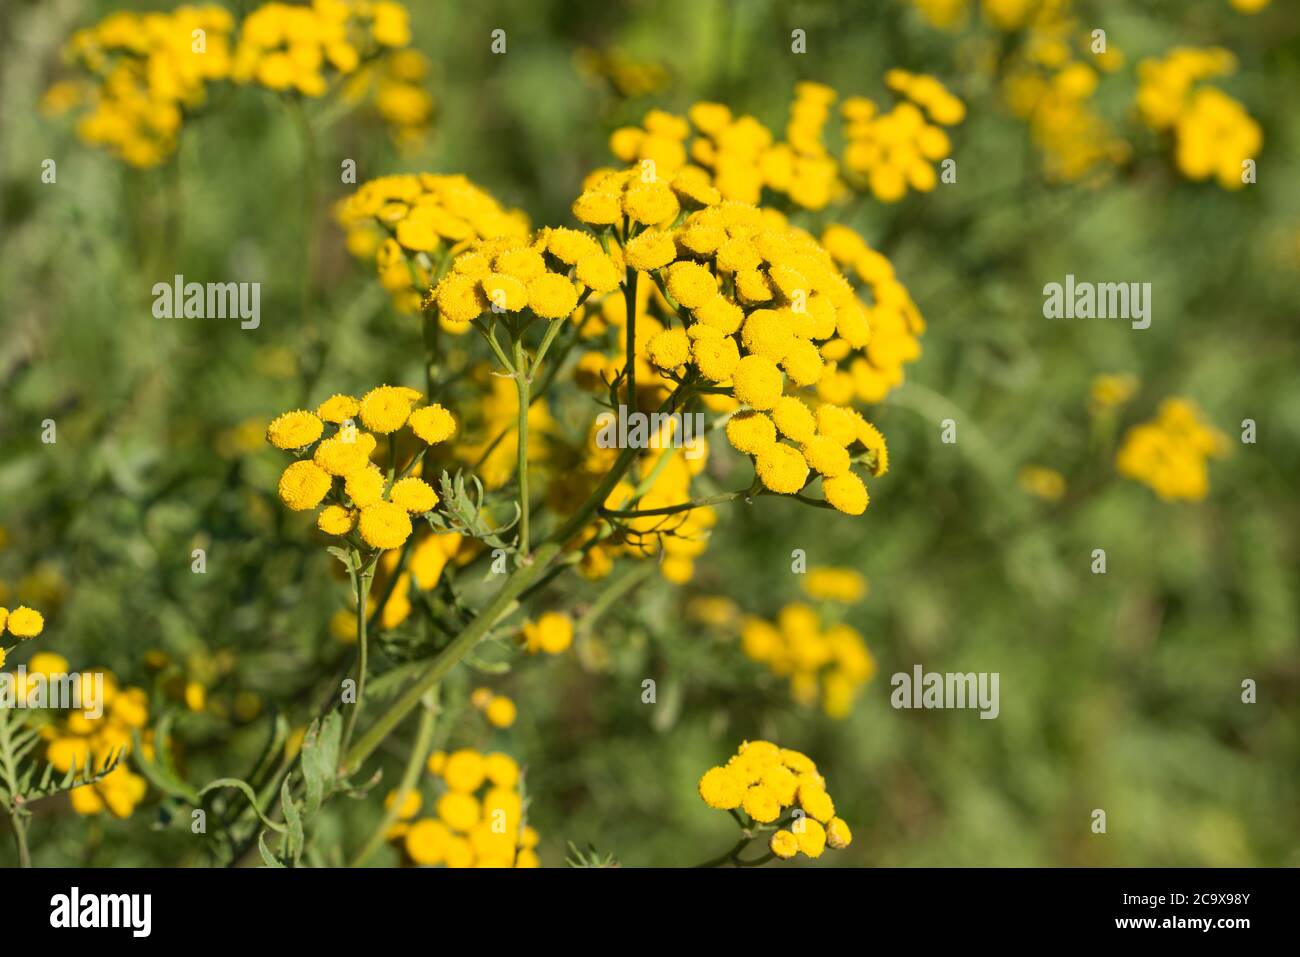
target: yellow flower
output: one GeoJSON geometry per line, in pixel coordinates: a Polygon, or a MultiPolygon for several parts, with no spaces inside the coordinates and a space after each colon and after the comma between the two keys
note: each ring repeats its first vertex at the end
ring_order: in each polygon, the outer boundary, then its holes
{"type": "Polygon", "coordinates": [[[486,772],[484,760],[481,754],[476,750],[467,748],[456,751],[446,757],[442,775],[448,786],[454,791],[470,793],[478,789],[483,782],[486,772]]]}
{"type": "Polygon", "coordinates": [[[804,781],[798,785],[798,800],[801,807],[812,818],[822,822],[828,822],[835,815],[833,802],[824,787],[809,781],[804,781]]]}
{"type": "Polygon", "coordinates": [[[351,441],[347,441],[343,435],[335,435],[319,443],[313,456],[313,461],[323,470],[333,476],[345,477],[363,469],[370,463],[370,456],[377,444],[374,436],[369,433],[356,433],[351,441]]]}
{"type": "Polygon", "coordinates": [[[667,185],[656,183],[637,183],[626,189],[622,196],[622,211],[634,222],[650,226],[671,220],[677,216],[680,208],[677,197],[667,185]]]}
{"type": "Polygon", "coordinates": [[[356,507],[363,508],[379,502],[382,498],[385,480],[383,474],[376,466],[368,465],[364,468],[348,474],[344,484],[344,491],[356,507]]]}
{"type": "Polygon", "coordinates": [[[863,513],[869,504],[869,495],[864,483],[856,474],[850,471],[833,478],[823,479],[823,493],[827,501],[837,510],[844,514],[859,515],[863,513]]]}
{"type": "Polygon", "coordinates": [[[558,274],[548,272],[530,281],[527,287],[528,305],[537,316],[548,319],[562,319],[571,314],[577,306],[578,290],[570,280],[558,274]]]}
{"type": "Polygon", "coordinates": [[[605,226],[620,222],[622,215],[619,198],[616,194],[594,190],[589,190],[579,195],[570,208],[573,214],[579,221],[595,226],[605,226]]]}
{"type": "Polygon", "coordinates": [[[1021,489],[1039,498],[1049,501],[1059,501],[1065,493],[1067,485],[1065,477],[1057,470],[1039,466],[1027,465],[1021,468],[1018,474],[1018,483],[1021,489]]]}
{"type": "Polygon", "coordinates": [[[733,447],[746,454],[757,455],[776,442],[776,429],[769,417],[761,412],[748,410],[739,412],[729,418],[726,427],[726,435],[733,447]]]}
{"type": "Polygon", "coordinates": [[[344,535],[351,531],[355,524],[356,518],[355,512],[338,505],[329,505],[320,512],[317,521],[317,526],[323,532],[330,535],[344,535]]]}
{"type": "Polygon", "coordinates": [[[391,489],[390,498],[393,503],[413,514],[422,514],[434,508],[439,500],[437,494],[429,484],[417,477],[407,477],[396,482],[391,489]]]}
{"type": "Polygon", "coordinates": [[[781,396],[783,385],[781,374],[775,363],[770,359],[757,355],[747,355],[740,359],[733,374],[735,396],[739,401],[759,410],[772,409],[781,396]]]}
{"type": "Polygon", "coordinates": [[[840,818],[834,816],[826,826],[826,841],[832,848],[841,849],[848,847],[852,840],[852,835],[847,823],[840,818]]]}
{"type": "Polygon", "coordinates": [[[451,832],[443,822],[432,819],[423,819],[411,825],[404,835],[404,846],[409,857],[417,864],[432,865],[442,862],[446,854],[447,846],[452,837],[451,832]]]}
{"type": "Polygon", "coordinates": [[[692,358],[696,367],[702,376],[714,382],[724,382],[732,377],[741,359],[735,340],[728,335],[719,334],[715,336],[697,336],[692,343],[692,358]]]}
{"type": "Polygon", "coordinates": [[[560,654],[569,648],[573,639],[573,621],[567,614],[556,612],[546,612],[540,616],[536,623],[526,621],[522,630],[522,635],[525,646],[531,654],[540,651],[553,655],[560,654]]]}
{"type": "Polygon", "coordinates": [[[438,403],[415,410],[411,413],[408,423],[415,435],[427,444],[432,445],[446,441],[455,433],[456,423],[450,412],[438,403]]]}
{"type": "Polygon", "coordinates": [[[799,845],[795,835],[789,831],[784,829],[775,831],[769,841],[769,849],[778,859],[787,860],[793,857],[798,853],[799,845]]]}
{"type": "Polygon", "coordinates": [[[676,248],[671,234],[658,229],[651,228],[645,230],[627,243],[625,252],[628,265],[635,269],[645,272],[650,272],[667,265],[673,261],[676,255],[676,248]]]}
{"type": "Polygon", "coordinates": [[[315,508],[329,491],[331,483],[330,475],[310,461],[305,460],[292,463],[283,471],[278,484],[278,494],[286,506],[293,510],[298,511],[315,508]]]}
{"type": "Polygon", "coordinates": [[[442,316],[449,321],[456,323],[468,323],[479,316],[489,308],[490,304],[481,289],[479,283],[474,277],[457,273],[453,273],[441,279],[434,291],[434,299],[442,316]]]}
{"type": "Polygon", "coordinates": [[[659,368],[670,371],[686,363],[691,355],[691,344],[685,329],[673,328],[656,333],[649,341],[647,349],[650,360],[659,368]]]}
{"type": "Polygon", "coordinates": [[[720,767],[713,767],[702,776],[699,783],[699,792],[701,797],[708,806],[718,809],[729,810],[740,806],[745,796],[745,784],[731,769],[720,767]]]}
{"type": "Polygon", "coordinates": [[[401,547],[412,533],[412,525],[406,510],[397,504],[380,501],[362,508],[358,525],[361,537],[370,547],[378,549],[391,549],[401,547]]]}
{"type": "Polygon", "coordinates": [[[501,752],[491,752],[483,756],[483,765],[486,776],[495,786],[502,788],[513,788],[517,785],[519,777],[519,767],[514,758],[501,752]]]}
{"type": "Polygon", "coordinates": [[[405,424],[410,414],[413,401],[419,394],[410,389],[384,385],[371,390],[361,399],[359,412],[362,422],[368,430],[382,434],[394,433],[405,424]]]}
{"type": "Polygon", "coordinates": [[[359,411],[359,402],[353,397],[341,394],[335,394],[318,406],[317,415],[324,421],[338,424],[356,416],[359,411]]]}
{"type": "Polygon", "coordinates": [[[489,703],[484,711],[485,716],[489,723],[498,728],[508,728],[514,723],[517,713],[516,706],[510,698],[503,696],[495,696],[489,703]]]}
{"type": "Polygon", "coordinates": [[[824,566],[809,568],[801,582],[802,590],[812,598],[851,604],[860,600],[866,592],[867,586],[866,579],[858,572],[852,569],[824,566]]]}
{"type": "Polygon", "coordinates": [[[440,797],[437,804],[438,815],[452,831],[468,832],[479,822],[481,810],[478,800],[470,794],[460,791],[449,791],[440,797]]]}
{"type": "Polygon", "coordinates": [[[803,457],[795,448],[779,443],[774,444],[760,451],[756,461],[756,471],[763,485],[771,491],[786,494],[792,494],[801,490],[806,482],[808,475],[808,467],[803,457]]]}
{"type": "Polygon", "coordinates": [[[282,414],[272,421],[267,430],[267,440],[278,449],[288,450],[302,448],[316,441],[323,433],[323,423],[314,413],[299,410],[282,414]]]}
{"type": "Polygon", "coordinates": [[[772,790],[761,784],[757,784],[746,789],[743,800],[742,805],[747,814],[755,821],[761,823],[770,823],[776,820],[780,816],[781,806],[772,790]]]}
{"type": "MultiPolygon", "coordinates": [[[[402,798],[402,802],[396,816],[398,820],[408,820],[412,818],[418,813],[422,803],[420,791],[412,789],[405,792],[402,798]]],[[[385,810],[391,810],[397,802],[398,790],[392,790],[385,796],[384,805],[385,810]]]]}
{"type": "Polygon", "coordinates": [[[799,822],[801,826],[794,832],[800,850],[810,858],[819,858],[824,851],[827,841],[827,832],[820,822],[811,818],[804,818],[799,822]]]}
{"type": "Polygon", "coordinates": [[[829,479],[846,474],[850,467],[850,457],[847,451],[839,444],[824,436],[815,436],[802,446],[802,453],[809,467],[829,479]]]}
{"type": "Polygon", "coordinates": [[[704,305],[712,300],[718,293],[717,282],[712,272],[706,267],[698,263],[687,261],[673,263],[667,270],[667,287],[670,294],[677,303],[686,308],[693,309],[704,305]]]}
{"type": "Polygon", "coordinates": [[[39,612],[26,606],[19,606],[9,613],[6,622],[0,622],[0,628],[5,628],[16,637],[22,639],[28,639],[36,637],[44,630],[44,618],[39,612]]]}

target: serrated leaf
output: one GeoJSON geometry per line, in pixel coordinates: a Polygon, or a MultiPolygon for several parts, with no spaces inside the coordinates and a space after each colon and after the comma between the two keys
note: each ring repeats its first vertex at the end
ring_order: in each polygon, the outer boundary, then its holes
{"type": "Polygon", "coordinates": [[[266,867],[284,869],[284,864],[277,859],[270,851],[265,842],[265,830],[258,835],[258,850],[266,867]]]}
{"type": "Polygon", "coordinates": [[[327,714],[321,721],[313,723],[304,737],[301,755],[301,763],[306,789],[306,813],[309,818],[317,813],[325,796],[331,790],[337,776],[342,726],[342,718],[336,709],[327,714]]]}

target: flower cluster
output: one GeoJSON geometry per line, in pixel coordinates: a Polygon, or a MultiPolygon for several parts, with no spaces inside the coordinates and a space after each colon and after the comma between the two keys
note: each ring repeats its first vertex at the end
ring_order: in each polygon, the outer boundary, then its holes
{"type": "MultiPolygon", "coordinates": [[[[7,633],[20,641],[38,637],[44,629],[44,618],[40,612],[21,604],[11,611],[0,605],[0,637],[7,633]]],[[[5,659],[5,650],[0,647],[0,666],[3,666],[5,659]]]]}
{"type": "Polygon", "coordinates": [[[825,143],[825,132],[837,94],[830,86],[809,82],[797,83],[783,142],[777,141],[771,130],[752,115],[735,116],[724,103],[696,102],[684,118],[658,109],[647,112],[641,127],[623,127],[611,134],[610,149],[624,163],[651,164],[658,176],[671,177],[685,170],[693,181],[713,186],[724,199],[758,206],[765,190],[784,195],[797,208],[820,210],[844,197],[848,187],[871,190],[881,201],[895,201],[904,195],[909,184],[917,190],[931,189],[937,180],[931,162],[943,159],[950,153],[950,141],[939,126],[951,126],[964,118],[965,106],[935,78],[894,70],[886,77],[889,86],[909,99],[879,117],[874,102],[862,96],[851,97],[842,103],[843,137],[848,141],[840,164],[825,143]],[[933,124],[925,122],[924,109],[933,124]]]}
{"type": "Polygon", "coordinates": [[[777,858],[788,859],[802,853],[811,858],[820,857],[826,848],[843,849],[851,843],[852,835],[847,823],[836,815],[834,803],[814,762],[801,752],[783,748],[766,741],[744,741],[725,766],[711,768],[700,779],[698,788],[701,797],[709,807],[724,810],[743,810],[754,826],[773,831],[769,839],[769,851],[777,858]]]}
{"type": "Polygon", "coordinates": [[[279,415],[268,427],[267,440],[277,448],[294,452],[297,458],[281,475],[277,493],[286,506],[295,511],[313,510],[329,499],[317,518],[317,527],[328,535],[352,538],[354,531],[368,549],[383,550],[401,547],[414,531],[410,516],[426,514],[438,504],[438,495],[424,479],[405,474],[421,461],[426,447],[447,441],[457,429],[451,413],[437,403],[413,408],[423,397],[417,390],[386,385],[375,388],[359,399],[338,394],[323,402],[315,412],[296,410],[279,415]],[[398,473],[399,431],[407,426],[415,439],[403,470],[398,473]],[[371,459],[379,443],[376,435],[384,436],[389,464],[387,476],[371,459]],[[353,418],[359,418],[366,431],[357,428],[353,418]]]}
{"type": "Polygon", "coordinates": [[[443,865],[449,868],[483,867],[492,868],[527,868],[540,866],[537,855],[538,833],[524,822],[523,801],[519,789],[521,771],[515,759],[501,752],[482,753],[468,747],[451,753],[435,752],[427,762],[428,771],[438,779],[441,792],[435,803],[436,817],[414,819],[423,804],[419,792],[409,792],[398,815],[401,820],[389,833],[390,840],[400,841],[409,860],[416,865],[443,865]]]}
{"type": "Polygon", "coordinates": [[[841,105],[846,143],[843,158],[845,177],[849,184],[859,189],[866,188],[881,202],[894,202],[904,198],[909,188],[923,193],[932,190],[939,181],[933,165],[951,153],[951,142],[942,128],[960,123],[965,117],[965,105],[932,76],[893,69],[886,76],[886,85],[904,98],[885,113],[878,113],[874,102],[862,96],[850,97],[841,105]]]}
{"type": "Polygon", "coordinates": [[[1023,38],[1011,59],[1002,81],[1003,98],[1013,114],[1027,122],[1033,142],[1043,153],[1045,175],[1050,179],[1067,182],[1079,182],[1095,170],[1126,162],[1132,149],[1092,104],[1102,74],[1114,73],[1122,67],[1125,59],[1119,49],[1111,44],[1101,53],[1092,52],[1090,35],[1080,30],[1067,4],[1044,4],[1034,11],[1023,38]]]}
{"type": "MultiPolygon", "coordinates": [[[[258,85],[279,92],[312,98],[324,97],[335,78],[364,79],[368,63],[380,68],[376,106],[401,145],[410,143],[427,129],[433,100],[419,84],[427,72],[428,62],[415,51],[403,50],[411,40],[407,9],[392,0],[313,0],[309,5],[270,2],[251,10],[237,29],[230,12],[217,5],[181,6],[171,12],[113,13],[95,26],[76,31],[65,46],[64,57],[84,78],[57,81],[45,94],[42,106],[53,115],[84,107],[76,129],[83,142],[103,148],[134,167],[155,167],[174,152],[184,117],[207,103],[208,85],[220,81],[258,85]]],[[[351,87],[355,98],[365,85],[351,87]]]]}
{"type": "MultiPolygon", "coordinates": [[[[83,816],[97,815],[106,810],[117,818],[128,818],[147,793],[147,780],[129,770],[124,758],[131,748],[133,732],[142,731],[144,747],[153,747],[152,733],[145,730],[149,717],[149,697],[143,689],[136,687],[120,687],[112,672],[103,671],[102,715],[94,717],[84,711],[71,710],[49,733],[46,759],[58,772],[99,770],[113,757],[120,759],[112,771],[95,782],[72,789],[69,796],[73,810],[83,816]]],[[[47,675],[67,673],[68,663],[59,655],[35,656],[28,666],[29,674],[39,671],[47,675]]],[[[84,672],[80,677],[83,683],[82,701],[90,700],[92,673],[84,672]]]]}
{"type": "MultiPolygon", "coordinates": [[[[381,284],[388,290],[400,312],[417,313],[438,268],[437,264],[475,239],[527,236],[528,220],[520,211],[504,209],[491,195],[463,176],[426,173],[387,176],[368,181],[338,204],[335,217],[347,233],[348,248],[355,256],[375,261],[381,284]]],[[[461,325],[452,331],[463,331],[466,320],[447,320],[461,325]]]]}
{"type": "Polygon", "coordinates": [[[637,60],[620,49],[600,50],[584,47],[574,53],[574,63],[579,74],[589,79],[605,83],[620,97],[635,98],[659,92],[667,88],[670,81],[669,70],[659,62],[637,60]]]}
{"type": "Polygon", "coordinates": [[[43,104],[48,113],[61,113],[78,106],[86,107],[77,124],[77,133],[85,143],[103,148],[134,167],[154,167],[173,153],[184,113],[205,103],[207,83],[227,77],[231,68],[230,36],[234,26],[230,13],[219,5],[181,6],[171,13],[113,13],[95,26],[75,32],[65,46],[64,57],[88,75],[89,79],[60,81],[47,91],[43,104]]]}
{"type": "Polygon", "coordinates": [[[1221,90],[1201,81],[1231,73],[1236,69],[1235,56],[1222,48],[1176,48],[1160,58],[1150,58],[1139,64],[1139,87],[1136,97],[1137,112],[1153,131],[1174,133],[1176,165],[1185,177],[1198,182],[1214,178],[1223,189],[1236,190],[1245,184],[1244,163],[1255,158],[1262,146],[1262,130],[1241,103],[1221,90]]]}
{"type": "Polygon", "coordinates": [[[844,622],[825,626],[817,611],[804,603],[794,602],[783,607],[773,623],[750,615],[741,624],[741,647],[747,657],[766,666],[774,675],[789,680],[792,696],[801,705],[810,705],[819,701],[825,713],[832,718],[847,717],[861,687],[876,673],[876,663],[859,632],[844,622]]]}
{"type": "Polygon", "coordinates": [[[1171,398],[1162,402],[1155,419],[1135,426],[1128,431],[1117,454],[1116,463],[1120,474],[1149,486],[1163,500],[1199,501],[1205,498],[1209,490],[1207,462],[1209,458],[1220,458],[1227,454],[1227,438],[1204,420],[1197,408],[1189,399],[1171,398]]]}
{"type": "Polygon", "coordinates": [[[231,67],[231,78],[238,83],[255,83],[275,91],[293,90],[302,95],[315,98],[325,94],[333,77],[355,73],[365,57],[372,56],[380,49],[405,47],[411,40],[407,10],[399,4],[385,0],[314,0],[310,6],[269,2],[252,11],[242,24],[231,67]]]}
{"type": "Polygon", "coordinates": [[[617,288],[621,277],[619,266],[591,237],[573,230],[543,230],[531,236],[479,240],[456,258],[449,273],[432,289],[431,300],[436,303],[442,321],[457,330],[465,330],[473,320],[490,311],[493,316],[527,311],[544,320],[567,319],[577,307],[583,288],[607,291],[617,288]]]}

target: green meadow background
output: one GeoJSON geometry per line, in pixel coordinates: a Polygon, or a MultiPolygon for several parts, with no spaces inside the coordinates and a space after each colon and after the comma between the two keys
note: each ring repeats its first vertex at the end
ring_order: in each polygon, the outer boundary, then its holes
{"type": "MultiPolygon", "coordinates": [[[[515,727],[489,734],[471,713],[446,730],[453,743],[508,750],[521,760],[544,865],[562,865],[569,840],[632,865],[690,865],[730,847],[736,825],[698,800],[697,777],[754,736],[804,750],[817,761],[855,842],[812,865],[1300,865],[1300,658],[1297,653],[1300,300],[1300,10],[1279,0],[1257,17],[1241,17],[1224,1],[1078,3],[1081,22],[1103,25],[1130,65],[1100,85],[1098,108],[1128,131],[1136,61],[1178,45],[1226,45],[1242,65],[1223,85],[1264,127],[1257,184],[1234,193],[1180,179],[1157,140],[1135,132],[1135,163],[1096,186],[1046,183],[1024,126],[1000,106],[994,81],[971,70],[963,39],[928,27],[909,4],[699,0],[413,3],[414,45],[432,59],[436,120],[423,148],[399,155],[372,112],[360,108],[321,134],[317,162],[306,166],[293,118],[270,93],[232,86],[206,116],[187,124],[172,164],[138,173],[77,142],[69,121],[44,118],[36,108],[70,32],[135,3],[8,0],[0,14],[0,580],[48,612],[46,634],[11,657],[11,667],[41,648],[151,688],[153,718],[172,710],[180,764],[191,783],[248,771],[275,710],[302,725],[344,653],[327,628],[347,593],[307,523],[275,500],[280,454],[232,437],[238,425],[384,381],[421,385],[418,320],[393,313],[369,268],[350,259],[327,207],[346,192],[339,163],[355,159],[360,180],[396,171],[463,172],[539,224],[573,224],[567,208],[587,171],[608,163],[607,134],[657,106],[681,112],[698,99],[718,99],[782,131],[794,82],[809,78],[888,103],[882,76],[892,66],[936,74],[969,104],[968,119],[952,133],[959,181],[888,207],[868,199],[806,220],[849,222],[889,256],[930,324],[906,384],[871,416],[890,438],[891,467],[858,520],[772,498],[726,507],[694,581],[680,588],[650,578],[600,619],[596,635],[608,661],[529,660],[500,678],[457,669],[448,696],[485,682],[519,703],[515,727]],[[728,595],[746,612],[770,617],[800,594],[791,552],[865,573],[871,594],[847,613],[880,665],[846,721],[793,705],[784,686],[682,615],[692,595],[728,595]],[[1211,465],[1211,494],[1200,504],[1168,504],[1113,471],[1115,432],[1149,416],[1166,396],[1188,395],[1231,440],[1232,455],[1211,465]],[[1070,273],[1082,280],[1152,282],[1153,325],[1043,319],[1041,287],[1070,273]],[[179,272],[190,280],[261,281],[261,326],[153,318],[150,288],[179,272]],[[930,671],[999,672],[1002,712],[892,710],[888,676],[920,664],[930,671]],[[164,649],[222,701],[251,690],[265,703],[251,722],[187,711],[152,685],[142,657],[164,649]],[[617,49],[667,69],[667,88],[629,101],[574,67],[578,48],[617,49]],[[1132,372],[1142,387],[1111,429],[1094,427],[1087,408],[1093,375],[1132,372]],[[1026,463],[1060,469],[1071,490],[1055,504],[1028,496],[1015,478],[1026,463]],[[319,281],[301,315],[307,241],[319,281]],[[207,575],[190,573],[191,549],[207,549],[207,575]],[[506,29],[508,53],[491,55],[489,33],[506,29]],[[1093,548],[1107,550],[1107,574],[1089,573],[1093,548]],[[1245,418],[1257,422],[1257,444],[1237,441],[1245,418]],[[807,31],[807,54],[789,52],[794,28],[807,31]],[[644,678],[657,680],[657,704],[640,703],[644,678]],[[940,420],[957,422],[957,443],[940,442],[940,420]],[[1241,703],[1242,680],[1257,682],[1258,703],[1241,703]],[[57,443],[39,441],[44,419],[56,420],[57,443]],[[57,183],[41,183],[44,159],[57,161],[57,183]],[[1107,812],[1107,834],[1090,831],[1095,808],[1107,812]]],[[[31,831],[36,864],[203,865],[209,860],[174,808],[153,792],[130,820],[76,818],[61,797],[38,806],[31,831]]],[[[347,859],[377,821],[380,797],[398,777],[409,727],[380,758],[385,780],[367,802],[337,798],[318,822],[321,864],[347,859]]],[[[530,610],[586,608],[601,588],[569,577],[530,610]]],[[[745,464],[718,445],[713,467],[741,474],[745,464]]],[[[0,827],[0,864],[15,862],[6,824],[0,827]]]]}

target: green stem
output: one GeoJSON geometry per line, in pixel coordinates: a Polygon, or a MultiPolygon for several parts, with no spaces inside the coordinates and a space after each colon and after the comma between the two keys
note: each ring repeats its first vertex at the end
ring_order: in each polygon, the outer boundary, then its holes
{"type": "Polygon", "coordinates": [[[385,814],[362,848],[353,859],[350,867],[362,867],[385,840],[388,832],[396,820],[408,794],[415,790],[418,778],[432,746],[436,721],[439,711],[439,686],[434,686],[425,700],[417,734],[392,805],[385,814]]]}
{"type": "Polygon", "coordinates": [[[739,854],[752,842],[753,837],[748,835],[741,838],[735,846],[723,854],[696,865],[695,869],[718,867],[737,860],[739,854]]]}
{"type": "Polygon", "coordinates": [[[3,764],[3,772],[7,794],[8,809],[15,840],[20,868],[31,868],[32,864],[27,839],[27,827],[21,811],[22,796],[18,793],[17,770],[17,762],[14,756],[10,724],[10,713],[8,708],[0,708],[0,760],[3,764]]]}
{"type": "Polygon", "coordinates": [[[530,511],[528,473],[528,420],[530,404],[531,374],[521,335],[517,335],[513,343],[513,354],[518,400],[517,426],[518,438],[518,470],[520,521],[519,526],[519,560],[525,563],[529,561],[530,539],[530,511]]]}
{"type": "MultiPolygon", "coordinates": [[[[358,652],[356,690],[356,699],[348,715],[343,736],[340,750],[346,752],[354,732],[363,703],[368,665],[367,606],[370,589],[379,555],[383,552],[376,552],[375,556],[367,563],[365,567],[353,572],[354,590],[357,601],[356,624],[357,630],[358,652]]],[[[360,554],[354,551],[353,556],[354,565],[360,565],[360,554]]]]}
{"type": "Polygon", "coordinates": [[[629,265],[626,271],[626,281],[624,285],[624,295],[627,316],[625,326],[626,345],[625,352],[625,365],[627,388],[627,406],[630,413],[635,414],[637,409],[635,362],[636,338],[636,310],[638,271],[629,265]]]}
{"type": "MultiPolygon", "coordinates": [[[[420,702],[421,698],[513,608],[518,598],[551,564],[561,553],[565,544],[585,525],[634,461],[638,450],[624,447],[610,470],[597,487],[567,521],[553,532],[533,556],[532,563],[522,565],[513,572],[488,606],[455,638],[430,661],[426,669],[390,706],[348,751],[345,744],[344,775],[354,772],[393,730],[420,702]]],[[[683,382],[665,401],[659,411],[672,410],[689,384],[683,382]]]]}

